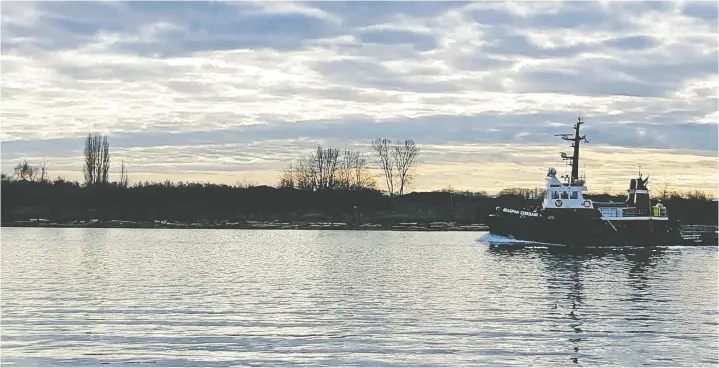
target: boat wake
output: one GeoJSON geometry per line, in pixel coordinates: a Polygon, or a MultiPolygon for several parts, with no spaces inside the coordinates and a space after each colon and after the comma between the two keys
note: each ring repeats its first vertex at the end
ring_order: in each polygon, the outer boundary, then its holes
{"type": "Polygon", "coordinates": [[[537,247],[545,247],[549,246],[558,247],[565,247],[565,245],[524,240],[515,239],[514,237],[505,237],[497,234],[487,233],[482,236],[475,241],[486,244],[491,247],[502,246],[519,246],[526,247],[524,246],[537,247]]]}
{"type": "Polygon", "coordinates": [[[487,233],[477,239],[478,242],[485,243],[494,244],[498,245],[505,244],[511,245],[512,244],[531,244],[535,242],[515,239],[512,237],[505,237],[497,234],[487,233]]]}

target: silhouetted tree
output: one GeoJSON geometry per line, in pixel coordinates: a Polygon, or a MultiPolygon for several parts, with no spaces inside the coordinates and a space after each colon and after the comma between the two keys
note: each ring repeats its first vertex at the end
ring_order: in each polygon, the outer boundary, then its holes
{"type": "Polygon", "coordinates": [[[46,160],[43,156],[43,159],[41,163],[38,168],[40,177],[39,176],[39,181],[44,183],[49,181],[48,180],[48,176],[46,168],[47,164],[46,160]]]}
{"type": "Polygon", "coordinates": [[[500,191],[498,195],[505,195],[521,197],[527,199],[533,199],[542,198],[544,195],[544,190],[537,188],[532,189],[528,188],[505,188],[500,191]]]}
{"type": "Polygon", "coordinates": [[[671,190],[670,192],[669,187],[668,181],[665,181],[664,184],[659,193],[659,198],[663,200],[670,198],[671,194],[671,190]]]}
{"type": "Polygon", "coordinates": [[[331,147],[325,148],[318,146],[316,150],[308,155],[307,157],[299,160],[293,170],[291,166],[282,174],[281,181],[285,186],[289,186],[290,184],[299,189],[322,190],[338,188],[339,155],[339,150],[331,147]]]}
{"type": "Polygon", "coordinates": [[[398,193],[400,196],[404,194],[405,190],[412,182],[414,177],[413,173],[413,169],[420,151],[413,140],[406,140],[403,142],[399,141],[395,143],[392,152],[392,160],[397,171],[397,176],[399,187],[398,193]]]}
{"type": "Polygon", "coordinates": [[[310,162],[314,163],[315,182],[317,182],[316,189],[320,190],[329,189],[333,189],[338,186],[337,175],[339,167],[339,149],[330,147],[323,149],[319,145],[314,155],[315,156],[310,155],[310,162]]]}
{"type": "Polygon", "coordinates": [[[339,172],[338,173],[338,187],[345,189],[363,189],[374,188],[376,184],[367,164],[367,161],[360,152],[345,148],[341,156],[339,172]]]}
{"type": "Polygon", "coordinates": [[[119,185],[124,188],[127,188],[129,183],[128,173],[127,172],[126,167],[124,163],[124,159],[123,158],[121,165],[121,171],[119,185]]]}
{"type": "Polygon", "coordinates": [[[688,192],[687,191],[686,197],[691,200],[709,201],[710,200],[710,196],[706,193],[702,191],[698,190],[692,190],[688,192]]]}
{"type": "Polygon", "coordinates": [[[293,164],[290,164],[286,169],[282,171],[279,180],[279,188],[295,188],[295,179],[296,173],[293,164]]]}
{"type": "MultiPolygon", "coordinates": [[[[236,182],[236,187],[239,188],[245,188],[257,187],[258,185],[256,182],[247,180],[241,180],[236,182]]],[[[208,183],[207,185],[213,185],[208,183]]]]}
{"type": "Polygon", "coordinates": [[[406,190],[411,184],[414,178],[414,170],[420,150],[413,140],[398,141],[394,143],[387,139],[376,138],[372,143],[372,149],[375,154],[375,162],[380,170],[383,174],[387,190],[390,196],[399,195],[404,195],[406,190]]]}
{"type": "Polygon", "coordinates": [[[27,160],[23,160],[23,161],[17,164],[14,168],[14,175],[17,179],[25,181],[35,181],[36,176],[39,170],[38,168],[29,164],[27,160]]]}
{"type": "Polygon", "coordinates": [[[106,136],[95,133],[96,134],[89,134],[85,141],[85,147],[84,151],[85,159],[85,163],[83,167],[83,171],[85,179],[85,183],[87,186],[95,184],[107,184],[109,179],[108,177],[110,166],[110,147],[106,136]]]}
{"type": "Polygon", "coordinates": [[[393,157],[391,153],[391,140],[378,138],[372,142],[372,149],[375,154],[375,162],[383,174],[387,190],[390,196],[394,196],[395,192],[395,185],[394,168],[393,157]]]}
{"type": "Polygon", "coordinates": [[[374,188],[376,184],[367,164],[367,161],[360,152],[347,149],[341,152],[336,148],[329,147],[325,149],[318,145],[317,149],[304,158],[297,160],[295,164],[290,164],[279,176],[279,186],[285,188],[293,188],[309,190],[346,189],[356,190],[374,188]]]}

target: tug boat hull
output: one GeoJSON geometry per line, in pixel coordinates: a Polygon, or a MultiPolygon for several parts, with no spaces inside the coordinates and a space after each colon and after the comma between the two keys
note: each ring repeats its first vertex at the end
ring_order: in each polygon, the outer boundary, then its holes
{"type": "Polygon", "coordinates": [[[553,215],[543,211],[534,216],[506,214],[505,208],[498,208],[497,213],[490,215],[488,221],[489,233],[508,238],[539,243],[573,246],[660,246],[681,245],[686,243],[682,237],[678,226],[669,220],[641,220],[619,221],[603,220],[597,210],[579,210],[570,216],[553,215]]]}

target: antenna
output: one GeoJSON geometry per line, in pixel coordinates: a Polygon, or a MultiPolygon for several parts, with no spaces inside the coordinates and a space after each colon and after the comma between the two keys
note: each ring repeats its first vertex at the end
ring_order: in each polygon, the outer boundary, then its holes
{"type": "Polygon", "coordinates": [[[638,165],[639,178],[640,177],[641,179],[641,165],[638,165]]]}

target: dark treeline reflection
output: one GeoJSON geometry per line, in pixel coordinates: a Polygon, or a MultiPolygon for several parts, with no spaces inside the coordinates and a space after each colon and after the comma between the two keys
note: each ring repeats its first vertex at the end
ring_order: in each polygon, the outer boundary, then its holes
{"type": "MultiPolygon", "coordinates": [[[[2,222],[41,218],[57,221],[67,221],[92,219],[107,220],[136,220],[202,221],[225,220],[233,221],[252,220],[310,221],[327,220],[349,222],[369,221],[381,224],[405,222],[453,221],[463,223],[482,223],[497,206],[541,205],[539,199],[528,199],[526,195],[511,192],[495,197],[482,193],[460,192],[448,190],[429,192],[417,192],[391,197],[378,190],[362,189],[303,190],[291,188],[277,188],[269,186],[236,186],[196,183],[142,183],[129,187],[113,183],[86,186],[60,179],[52,181],[11,180],[4,176],[2,183],[2,222]]],[[[668,207],[670,217],[676,217],[685,224],[717,224],[717,201],[673,196],[662,201],[668,207]]],[[[589,197],[598,201],[625,201],[625,196],[591,195],[589,197]]]]}

